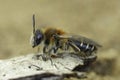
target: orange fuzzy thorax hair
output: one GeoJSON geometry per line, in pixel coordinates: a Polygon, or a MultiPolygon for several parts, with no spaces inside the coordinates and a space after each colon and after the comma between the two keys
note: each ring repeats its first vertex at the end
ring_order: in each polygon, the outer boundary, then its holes
{"type": "Polygon", "coordinates": [[[45,39],[51,41],[49,42],[53,41],[52,42],[54,41],[53,35],[58,34],[56,35],[61,35],[65,34],[65,32],[59,29],[53,28],[47,28],[44,33],[45,35],[45,39]]]}
{"type": "Polygon", "coordinates": [[[45,35],[46,37],[50,37],[54,35],[54,34],[61,35],[65,34],[65,32],[59,29],[53,28],[49,28],[45,30],[45,35]]]}

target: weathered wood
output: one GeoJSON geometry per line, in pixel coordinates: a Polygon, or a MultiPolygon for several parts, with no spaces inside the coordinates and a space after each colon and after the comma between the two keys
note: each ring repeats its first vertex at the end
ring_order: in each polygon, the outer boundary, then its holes
{"type": "Polygon", "coordinates": [[[53,58],[52,60],[52,64],[50,60],[44,61],[43,61],[41,57],[39,59],[35,59],[35,55],[34,54],[30,54],[25,56],[18,57],[6,60],[1,60],[0,63],[0,80],[10,80],[8,79],[13,80],[40,80],[45,79],[45,80],[49,79],[54,80],[60,80],[66,77],[74,77],[81,78],[85,77],[85,73],[83,72],[77,72],[75,71],[74,73],[73,69],[79,65],[84,65],[83,59],[81,59],[78,55],[70,54],[66,53],[65,55],[64,53],[62,58],[53,58]]]}

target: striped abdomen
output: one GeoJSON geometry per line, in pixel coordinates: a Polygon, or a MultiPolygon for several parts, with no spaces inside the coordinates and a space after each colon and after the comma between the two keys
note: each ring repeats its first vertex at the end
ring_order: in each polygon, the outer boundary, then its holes
{"type": "Polygon", "coordinates": [[[79,43],[75,43],[78,48],[79,46],[80,51],[85,52],[87,52],[92,53],[92,52],[97,50],[96,46],[93,45],[88,43],[80,42],[79,43]]]}
{"type": "Polygon", "coordinates": [[[78,51],[83,52],[87,54],[91,54],[93,52],[97,51],[97,46],[96,46],[93,44],[83,42],[77,41],[72,41],[71,46],[75,51],[78,51]]]}

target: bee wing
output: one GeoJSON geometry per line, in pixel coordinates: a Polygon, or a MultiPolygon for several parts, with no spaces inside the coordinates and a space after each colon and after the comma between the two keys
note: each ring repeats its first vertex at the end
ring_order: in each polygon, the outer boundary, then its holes
{"type": "Polygon", "coordinates": [[[83,36],[78,35],[74,35],[69,39],[73,41],[78,41],[91,44],[97,47],[103,47],[101,45],[91,39],[87,38],[83,36]]]}
{"type": "Polygon", "coordinates": [[[96,42],[92,40],[82,36],[78,35],[71,35],[67,34],[65,35],[58,35],[57,37],[61,39],[67,39],[72,42],[76,41],[81,42],[83,42],[91,44],[97,47],[103,47],[96,42]]]}
{"type": "Polygon", "coordinates": [[[63,39],[68,39],[73,37],[70,35],[55,35],[56,38],[63,39]]]}

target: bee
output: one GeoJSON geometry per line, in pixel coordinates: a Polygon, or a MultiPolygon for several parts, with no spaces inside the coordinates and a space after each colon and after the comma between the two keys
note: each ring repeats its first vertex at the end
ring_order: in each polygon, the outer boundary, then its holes
{"type": "Polygon", "coordinates": [[[94,41],[85,37],[78,35],[69,35],[65,32],[62,30],[54,28],[47,28],[47,29],[43,31],[39,29],[36,30],[35,27],[35,15],[33,15],[33,33],[32,42],[32,46],[33,48],[41,44],[41,42],[44,42],[43,51],[43,53],[48,53],[46,54],[51,55],[51,52],[56,53],[57,53],[57,52],[59,49],[63,51],[70,51],[68,50],[73,49],[74,53],[81,54],[83,55],[81,56],[89,56],[93,54],[91,53],[96,53],[99,47],[101,47],[101,45],[100,45],[94,41]]]}

